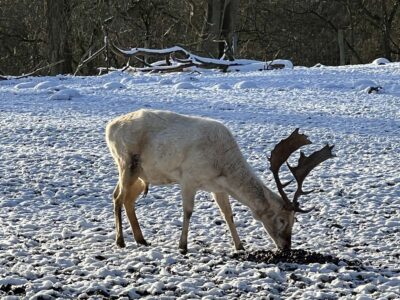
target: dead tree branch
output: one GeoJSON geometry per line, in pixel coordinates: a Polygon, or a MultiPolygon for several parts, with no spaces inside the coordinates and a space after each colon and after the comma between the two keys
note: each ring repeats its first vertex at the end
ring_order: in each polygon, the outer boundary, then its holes
{"type": "Polygon", "coordinates": [[[20,79],[28,77],[36,74],[43,70],[45,70],[53,67],[64,62],[66,60],[59,60],[59,61],[52,63],[34,70],[34,71],[31,72],[20,76],[0,76],[0,80],[16,79],[20,79]]]}

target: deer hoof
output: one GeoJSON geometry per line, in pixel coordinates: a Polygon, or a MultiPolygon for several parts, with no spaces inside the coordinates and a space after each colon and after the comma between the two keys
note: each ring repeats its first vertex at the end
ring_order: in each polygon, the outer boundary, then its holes
{"type": "Polygon", "coordinates": [[[235,247],[236,249],[236,251],[244,251],[245,249],[242,243],[241,243],[235,247]]]}
{"type": "Polygon", "coordinates": [[[180,248],[179,251],[182,255],[186,255],[188,251],[188,249],[186,248],[180,248]]]}
{"type": "Polygon", "coordinates": [[[187,242],[184,242],[180,241],[179,244],[179,252],[182,254],[186,254],[188,249],[187,246],[187,242]]]}
{"type": "Polygon", "coordinates": [[[138,244],[145,246],[150,246],[150,244],[144,239],[140,240],[138,240],[137,243],[138,244]]]}
{"type": "Polygon", "coordinates": [[[124,248],[126,246],[124,240],[122,239],[117,239],[116,241],[116,245],[120,248],[124,248]]]}

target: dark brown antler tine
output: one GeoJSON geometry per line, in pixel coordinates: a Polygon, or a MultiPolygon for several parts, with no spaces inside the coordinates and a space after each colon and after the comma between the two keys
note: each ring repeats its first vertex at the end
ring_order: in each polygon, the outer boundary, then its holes
{"type": "Polygon", "coordinates": [[[298,186],[298,188],[294,195],[293,204],[295,208],[295,211],[302,212],[308,212],[313,209],[307,210],[302,210],[299,206],[298,199],[301,195],[305,195],[310,193],[313,191],[303,192],[302,187],[304,181],[307,176],[313,169],[324,161],[331,158],[336,157],[332,152],[333,146],[326,145],[321,149],[313,153],[309,156],[307,156],[301,151],[297,167],[291,167],[289,164],[288,166],[295,178],[298,186]]]}
{"type": "Polygon", "coordinates": [[[280,141],[274,148],[271,152],[271,156],[269,159],[271,165],[269,169],[273,172],[278,172],[283,163],[286,162],[290,155],[304,145],[311,144],[311,142],[305,134],[299,134],[299,128],[296,128],[290,135],[289,137],[280,141]]]}
{"type": "Polygon", "coordinates": [[[288,207],[292,207],[293,205],[286,194],[284,189],[290,182],[282,184],[279,177],[279,172],[280,168],[284,162],[286,162],[290,155],[304,145],[311,144],[306,135],[302,134],[299,134],[299,128],[296,128],[290,135],[289,137],[280,141],[274,148],[271,152],[271,157],[269,158],[270,164],[270,169],[272,172],[279,192],[282,198],[287,204],[288,207]]]}

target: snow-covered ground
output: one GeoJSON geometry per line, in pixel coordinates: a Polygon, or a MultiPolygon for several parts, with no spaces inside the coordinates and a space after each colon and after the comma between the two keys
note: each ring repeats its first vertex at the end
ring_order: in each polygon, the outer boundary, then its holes
{"type": "MultiPolygon", "coordinates": [[[[0,298],[5,299],[132,299],[142,297],[149,299],[364,299],[400,299],[400,63],[384,65],[302,68],[257,72],[218,73],[213,72],[158,75],[113,73],[98,77],[47,77],[0,81],[0,298]],[[189,233],[189,251],[186,256],[179,254],[178,247],[182,218],[179,186],[150,187],[149,195],[137,202],[137,213],[145,237],[152,246],[137,246],[131,235],[128,221],[124,219],[127,247],[121,250],[114,245],[114,224],[111,195],[117,179],[117,172],[104,140],[105,124],[114,117],[141,108],[165,109],[187,114],[205,116],[220,120],[232,130],[249,162],[269,187],[275,189],[267,158],[274,145],[298,126],[314,142],[305,152],[318,149],[325,143],[335,144],[336,158],[327,161],[311,173],[304,188],[316,188],[318,192],[302,198],[302,207],[317,206],[312,213],[297,216],[293,237],[293,247],[318,252],[361,263],[362,267],[330,264],[267,264],[232,259],[233,249],[230,235],[217,207],[207,193],[198,193],[189,233]],[[378,93],[367,93],[370,86],[382,86],[378,93]]],[[[236,225],[248,252],[274,247],[261,225],[253,220],[247,208],[232,199],[236,225]]]]}

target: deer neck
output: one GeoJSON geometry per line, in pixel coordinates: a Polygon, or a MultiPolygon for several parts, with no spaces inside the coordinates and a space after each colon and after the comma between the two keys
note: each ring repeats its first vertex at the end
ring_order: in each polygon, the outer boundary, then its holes
{"type": "Polygon", "coordinates": [[[240,168],[237,168],[235,172],[231,173],[227,178],[228,193],[237,200],[250,208],[252,212],[258,214],[264,211],[282,205],[279,201],[279,197],[269,189],[265,185],[256,175],[249,165],[244,165],[240,168]]]}

